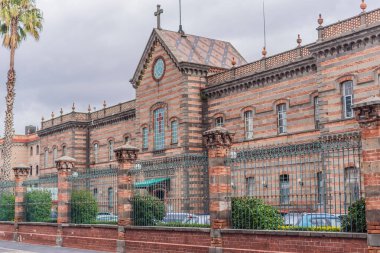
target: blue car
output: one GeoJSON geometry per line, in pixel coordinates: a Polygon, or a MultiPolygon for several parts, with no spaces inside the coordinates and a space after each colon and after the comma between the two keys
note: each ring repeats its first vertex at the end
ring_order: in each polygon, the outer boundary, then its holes
{"type": "Polygon", "coordinates": [[[306,213],[302,215],[302,216],[298,221],[296,225],[296,226],[303,227],[335,227],[340,228],[341,226],[341,221],[339,217],[335,215],[326,213],[306,213]]]}

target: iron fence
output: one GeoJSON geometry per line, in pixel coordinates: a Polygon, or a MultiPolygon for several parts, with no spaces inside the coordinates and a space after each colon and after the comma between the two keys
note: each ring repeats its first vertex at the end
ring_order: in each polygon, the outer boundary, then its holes
{"type": "Polygon", "coordinates": [[[14,220],[15,200],[15,182],[13,181],[7,181],[3,182],[0,182],[0,221],[12,221],[14,220]]]}
{"type": "Polygon", "coordinates": [[[26,189],[25,201],[24,201],[26,217],[26,221],[31,222],[57,222],[57,212],[58,190],[58,178],[56,174],[48,174],[41,176],[37,179],[30,179],[23,182],[23,185],[26,189]]]}
{"type": "Polygon", "coordinates": [[[326,137],[312,143],[278,146],[234,149],[228,162],[231,167],[231,184],[232,188],[231,197],[231,223],[234,228],[257,229],[304,230],[317,230],[355,232],[365,232],[365,218],[363,211],[364,205],[361,199],[363,195],[361,183],[362,177],[360,172],[361,162],[361,146],[360,135],[356,133],[326,137]]]}
{"type": "Polygon", "coordinates": [[[195,226],[206,227],[210,225],[208,193],[208,160],[205,154],[188,154],[179,156],[145,161],[138,161],[132,171],[133,181],[134,196],[132,200],[134,225],[149,226],[155,225],[166,226],[195,226]]]}
{"type": "Polygon", "coordinates": [[[95,223],[102,224],[116,224],[118,220],[117,205],[117,167],[111,167],[107,168],[88,168],[77,172],[73,172],[69,180],[71,184],[71,201],[70,205],[71,221],[73,223],[84,223],[91,224],[95,223]]]}

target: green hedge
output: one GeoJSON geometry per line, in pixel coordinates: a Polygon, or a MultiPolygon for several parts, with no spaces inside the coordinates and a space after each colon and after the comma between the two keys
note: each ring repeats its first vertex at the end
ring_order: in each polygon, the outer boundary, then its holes
{"type": "Polygon", "coordinates": [[[91,192],[87,190],[73,190],[71,197],[71,222],[78,224],[91,224],[96,223],[96,218],[98,211],[98,206],[96,200],[91,192]]]}
{"type": "Polygon", "coordinates": [[[0,221],[12,221],[14,220],[15,210],[15,198],[14,194],[10,193],[3,193],[0,198],[0,211],[1,209],[0,216],[0,221]]]}
{"type": "Polygon", "coordinates": [[[232,198],[232,224],[234,228],[239,229],[256,229],[269,230],[278,229],[278,227],[283,225],[283,219],[277,210],[277,209],[271,206],[264,203],[263,200],[250,197],[242,197],[238,198],[232,198]]]}
{"type": "Polygon", "coordinates": [[[195,224],[189,223],[173,222],[163,223],[165,222],[160,222],[155,225],[159,226],[174,227],[188,227],[205,228],[210,228],[210,225],[208,224],[195,224]]]}
{"type": "Polygon", "coordinates": [[[51,209],[52,203],[51,194],[49,191],[39,190],[34,190],[27,193],[26,194],[25,202],[26,204],[26,221],[33,222],[50,222],[51,220],[51,209]]]}
{"type": "Polygon", "coordinates": [[[134,224],[138,226],[151,226],[155,225],[159,222],[162,221],[166,214],[164,202],[157,198],[149,195],[145,196],[137,195],[132,199],[133,211],[133,216],[134,224]]]}
{"type": "Polygon", "coordinates": [[[348,214],[342,218],[342,230],[345,232],[365,232],[367,231],[366,224],[366,209],[365,200],[366,199],[362,198],[352,204],[348,209],[348,214]]]}

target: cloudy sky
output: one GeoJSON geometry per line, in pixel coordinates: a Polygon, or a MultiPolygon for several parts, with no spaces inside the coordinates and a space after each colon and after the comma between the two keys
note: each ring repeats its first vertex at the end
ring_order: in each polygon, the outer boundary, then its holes
{"type": "MultiPolygon", "coordinates": [[[[15,133],[23,133],[25,124],[40,125],[41,117],[50,118],[52,110],[57,116],[61,107],[68,113],[74,100],[78,111],[87,111],[88,105],[100,109],[104,100],[110,105],[129,100],[134,98],[134,90],[129,82],[134,72],[152,29],[156,24],[156,19],[153,14],[159,2],[165,11],[162,17],[162,28],[178,31],[178,0],[67,0],[63,1],[51,0],[37,0],[37,4],[44,14],[44,27],[39,43],[30,39],[22,44],[21,48],[16,53],[16,69],[17,73],[15,115],[15,133]]],[[[262,0],[182,0],[183,10],[183,25],[186,33],[230,41],[249,62],[259,59],[263,43],[262,0]]],[[[360,13],[360,0],[265,0],[266,10],[268,56],[296,47],[296,35],[300,33],[305,44],[316,40],[317,15],[322,12],[326,24],[338,21],[360,13]]],[[[3,135],[5,85],[9,59],[9,52],[1,47],[0,52],[0,135],[3,135]]],[[[367,0],[369,10],[380,7],[379,0],[367,0]]]]}

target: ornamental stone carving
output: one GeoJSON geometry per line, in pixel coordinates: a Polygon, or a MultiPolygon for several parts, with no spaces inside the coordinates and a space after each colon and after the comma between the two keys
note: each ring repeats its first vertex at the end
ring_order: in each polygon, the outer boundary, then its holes
{"type": "Polygon", "coordinates": [[[205,144],[208,149],[214,149],[222,147],[225,148],[230,148],[232,144],[233,136],[234,134],[230,132],[226,129],[222,127],[216,127],[214,128],[209,130],[203,133],[203,136],[205,144]]]}
{"type": "Polygon", "coordinates": [[[66,171],[68,172],[75,168],[76,159],[73,158],[68,156],[62,156],[56,160],[56,167],[58,171],[66,171]]]}
{"type": "Polygon", "coordinates": [[[119,147],[114,150],[115,154],[116,154],[116,158],[119,163],[132,162],[136,161],[138,155],[139,149],[135,147],[128,144],[126,144],[124,145],[119,147]]]}
{"type": "Polygon", "coordinates": [[[26,178],[29,175],[30,171],[30,167],[29,167],[25,165],[19,165],[21,166],[13,167],[14,174],[16,179],[17,178],[24,178],[22,177],[26,178]]]}
{"type": "Polygon", "coordinates": [[[380,97],[376,96],[374,96],[355,104],[352,107],[355,113],[356,120],[357,120],[362,128],[369,128],[379,126],[380,122],[380,97]]]}

